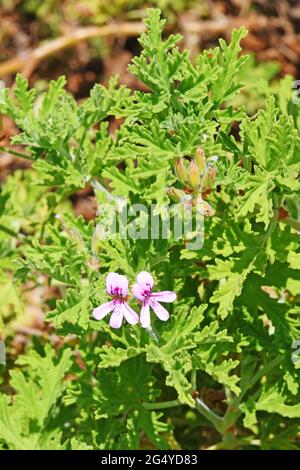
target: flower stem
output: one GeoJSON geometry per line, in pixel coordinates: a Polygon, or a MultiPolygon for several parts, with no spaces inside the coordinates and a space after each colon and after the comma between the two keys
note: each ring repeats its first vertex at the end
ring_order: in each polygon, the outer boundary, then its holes
{"type": "Polygon", "coordinates": [[[158,338],[156,334],[152,328],[151,326],[145,329],[148,331],[149,335],[152,339],[154,339],[155,342],[158,343],[158,338]]]}

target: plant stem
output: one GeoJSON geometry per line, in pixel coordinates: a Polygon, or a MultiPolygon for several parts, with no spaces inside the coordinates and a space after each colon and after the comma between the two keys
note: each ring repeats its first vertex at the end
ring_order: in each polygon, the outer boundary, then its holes
{"type": "Polygon", "coordinates": [[[247,445],[256,446],[260,446],[262,442],[258,439],[244,438],[240,438],[242,439],[233,439],[230,444],[226,443],[223,441],[213,445],[206,449],[207,450],[233,450],[239,447],[247,445]]]}
{"type": "Polygon", "coordinates": [[[291,217],[287,217],[279,221],[285,224],[289,225],[297,231],[300,232],[300,221],[297,220],[291,217]]]}
{"type": "Polygon", "coordinates": [[[29,155],[21,153],[17,151],[11,149],[7,147],[1,146],[0,147],[0,151],[8,153],[18,157],[32,161],[34,161],[34,158],[29,155]]]}
{"type": "Polygon", "coordinates": [[[157,403],[143,403],[143,405],[146,409],[150,410],[154,410],[165,409],[180,406],[183,404],[178,400],[171,400],[173,401],[168,401],[157,403]]]}
{"type": "Polygon", "coordinates": [[[223,418],[215,414],[201,399],[197,398],[196,399],[196,409],[215,426],[216,430],[220,433],[223,434],[225,429],[224,428],[224,422],[223,418]]]}
{"type": "Polygon", "coordinates": [[[145,329],[148,331],[149,335],[152,339],[154,339],[155,342],[158,343],[158,338],[155,332],[152,328],[151,326],[145,329]]]}
{"type": "Polygon", "coordinates": [[[28,240],[27,240],[25,236],[21,234],[19,234],[11,229],[8,228],[1,224],[0,225],[0,230],[5,233],[17,239],[18,239],[23,242],[29,244],[31,244],[32,243],[28,240]]]}
{"type": "MultiPolygon", "coordinates": [[[[217,415],[200,399],[196,397],[196,410],[200,413],[214,425],[216,429],[220,434],[224,434],[224,423],[223,418],[217,415]]],[[[171,400],[173,401],[168,401],[157,403],[143,403],[144,407],[149,410],[154,410],[165,409],[180,406],[183,404],[178,400],[171,400]]]]}
{"type": "Polygon", "coordinates": [[[197,370],[195,369],[194,368],[191,374],[191,380],[192,390],[195,391],[196,391],[197,387],[197,370]]]}

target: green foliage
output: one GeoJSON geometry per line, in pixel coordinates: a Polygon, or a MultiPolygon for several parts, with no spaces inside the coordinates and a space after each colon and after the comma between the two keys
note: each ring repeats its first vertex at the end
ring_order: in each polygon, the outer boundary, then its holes
{"type": "MultiPolygon", "coordinates": [[[[299,107],[291,102],[291,82],[286,77],[276,89],[264,80],[260,96],[265,105],[254,115],[248,115],[241,104],[245,91],[242,80],[249,69],[248,58],[240,54],[240,40],[246,35],[244,28],[233,31],[231,42],[199,55],[193,62],[178,46],[180,35],[164,37],[164,23],[158,10],[148,10],[147,31],[141,37],[142,53],[132,61],[129,69],[148,91],[133,91],[111,79],[108,87],[96,85],[87,100],[80,105],[64,90],[65,78],[50,83],[49,90],[39,97],[19,75],[12,94],[0,88],[0,112],[12,118],[21,132],[12,141],[22,144],[33,161],[32,167],[8,177],[0,195],[0,274],[2,329],[8,335],[10,322],[23,308],[22,293],[32,286],[41,288],[48,331],[27,347],[10,372],[10,388],[4,380],[0,403],[0,440],[2,448],[23,449],[120,449],[185,447],[212,445],[217,442],[199,442],[199,427],[214,426],[220,436],[219,448],[299,448],[299,359],[292,344],[300,338],[299,307],[299,172],[300,168],[299,107]],[[98,322],[92,318],[92,309],[110,299],[105,290],[105,277],[110,270],[126,274],[132,286],[137,274],[145,269],[155,277],[155,289],[176,291],[177,301],[168,305],[170,320],[162,323],[152,314],[152,330],[126,324],[116,330],[110,328],[106,318],[98,322]],[[102,237],[111,216],[122,212],[122,196],[126,196],[128,204],[156,205],[156,214],[161,224],[166,218],[166,204],[171,204],[170,197],[178,194],[208,210],[204,218],[204,244],[194,250],[188,248],[188,239],[177,238],[172,226],[167,237],[102,237]],[[89,222],[72,214],[72,198],[86,185],[93,190],[97,206],[96,219],[89,222]],[[221,394],[221,403],[208,405],[205,390],[221,394]],[[108,121],[120,118],[119,130],[110,133],[108,121]],[[53,349],[42,344],[54,336],[60,345],[53,349]]],[[[149,216],[142,211],[138,214],[130,213],[123,229],[144,228],[149,216]]],[[[130,304],[137,312],[141,305],[129,296],[130,304]]],[[[179,203],[173,209],[172,216],[183,207],[179,203]]]]}
{"type": "Polygon", "coordinates": [[[26,374],[19,370],[12,370],[10,383],[16,394],[11,397],[0,394],[0,407],[1,411],[0,424],[0,439],[14,449],[47,449],[64,448],[60,443],[62,433],[58,427],[54,433],[51,421],[55,420],[54,410],[66,385],[63,380],[71,365],[71,357],[72,353],[70,349],[65,349],[60,356],[58,361],[54,359],[55,353],[48,344],[45,349],[45,356],[40,356],[37,352],[32,350],[26,355],[19,357],[18,364],[28,369],[26,374]]]}

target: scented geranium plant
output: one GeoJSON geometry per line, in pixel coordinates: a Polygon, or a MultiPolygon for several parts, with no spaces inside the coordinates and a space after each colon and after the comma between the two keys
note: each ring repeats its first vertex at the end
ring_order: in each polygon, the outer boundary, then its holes
{"type": "Polygon", "coordinates": [[[50,83],[48,92],[38,96],[20,74],[12,91],[0,88],[0,112],[14,121],[20,132],[12,139],[11,150],[33,161],[30,168],[7,179],[0,196],[0,220],[1,282],[6,289],[1,308],[10,305],[10,317],[21,310],[25,285],[42,290],[47,331],[30,342],[14,364],[9,358],[9,315],[4,315],[2,329],[7,335],[9,380],[4,374],[0,406],[0,445],[5,449],[141,449],[158,448],[293,449],[299,447],[300,411],[299,377],[300,363],[297,348],[300,338],[299,297],[300,287],[299,264],[299,172],[300,166],[299,105],[292,100],[292,80],[287,76],[273,92],[266,88],[264,108],[250,116],[236,104],[244,86],[240,81],[248,58],[241,53],[240,42],[247,32],[243,28],[233,31],[230,44],[221,39],[219,47],[202,53],[192,61],[187,50],[180,50],[180,35],[163,36],[164,23],[158,10],[148,10],[147,31],[140,38],[142,52],[128,67],[146,91],[132,91],[112,78],[107,88],[96,84],[87,100],[79,104],[64,89],[64,77],[50,83]],[[73,214],[69,198],[87,185],[93,188],[98,208],[96,218],[89,222],[73,214]],[[118,118],[119,128],[111,133],[109,123],[118,118]],[[187,223],[178,237],[178,220],[187,223]]]}

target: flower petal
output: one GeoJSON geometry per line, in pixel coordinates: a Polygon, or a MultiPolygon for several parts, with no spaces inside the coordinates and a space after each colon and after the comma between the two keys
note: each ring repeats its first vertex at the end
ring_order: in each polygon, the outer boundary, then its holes
{"type": "Polygon", "coordinates": [[[111,301],[101,305],[94,309],[92,314],[93,316],[96,320],[100,320],[102,319],[109,313],[114,309],[114,303],[115,302],[111,301]]]}
{"type": "Polygon", "coordinates": [[[147,328],[149,327],[151,322],[150,319],[150,311],[149,304],[143,304],[141,311],[140,319],[141,325],[143,328],[147,328]]]}
{"type": "Polygon", "coordinates": [[[139,284],[134,284],[132,290],[134,296],[138,299],[142,301],[144,300],[145,287],[139,284]]]}
{"type": "Polygon", "coordinates": [[[122,324],[123,320],[123,312],[122,305],[121,303],[117,303],[116,302],[115,307],[111,316],[109,324],[112,328],[120,328],[122,324]]]}
{"type": "Polygon", "coordinates": [[[126,276],[122,275],[118,275],[118,278],[116,279],[117,285],[118,283],[119,294],[123,297],[125,298],[127,296],[128,290],[128,280],[126,276]]]}
{"type": "Polygon", "coordinates": [[[124,315],[125,318],[129,324],[134,325],[139,322],[139,318],[136,312],[125,302],[124,302],[122,306],[122,308],[124,315]]]}
{"type": "Polygon", "coordinates": [[[118,274],[114,272],[111,272],[107,275],[106,280],[106,284],[107,292],[111,295],[115,294],[114,293],[113,291],[116,285],[116,281],[119,275],[118,274]]]}
{"type": "Polygon", "coordinates": [[[155,300],[153,300],[150,304],[155,313],[160,320],[165,321],[169,319],[169,312],[161,305],[155,300]]]}
{"type": "Polygon", "coordinates": [[[125,275],[121,275],[117,273],[112,272],[107,275],[106,280],[106,284],[107,292],[111,295],[120,295],[125,298],[127,296],[128,290],[128,280],[125,275]]]}
{"type": "Polygon", "coordinates": [[[150,273],[149,273],[145,271],[141,271],[137,276],[137,283],[149,289],[152,289],[154,282],[153,278],[150,273]]]}
{"type": "Polygon", "coordinates": [[[176,299],[176,293],[172,291],[160,291],[162,292],[153,293],[152,292],[151,297],[158,301],[163,302],[170,303],[175,301],[176,299]]]}

